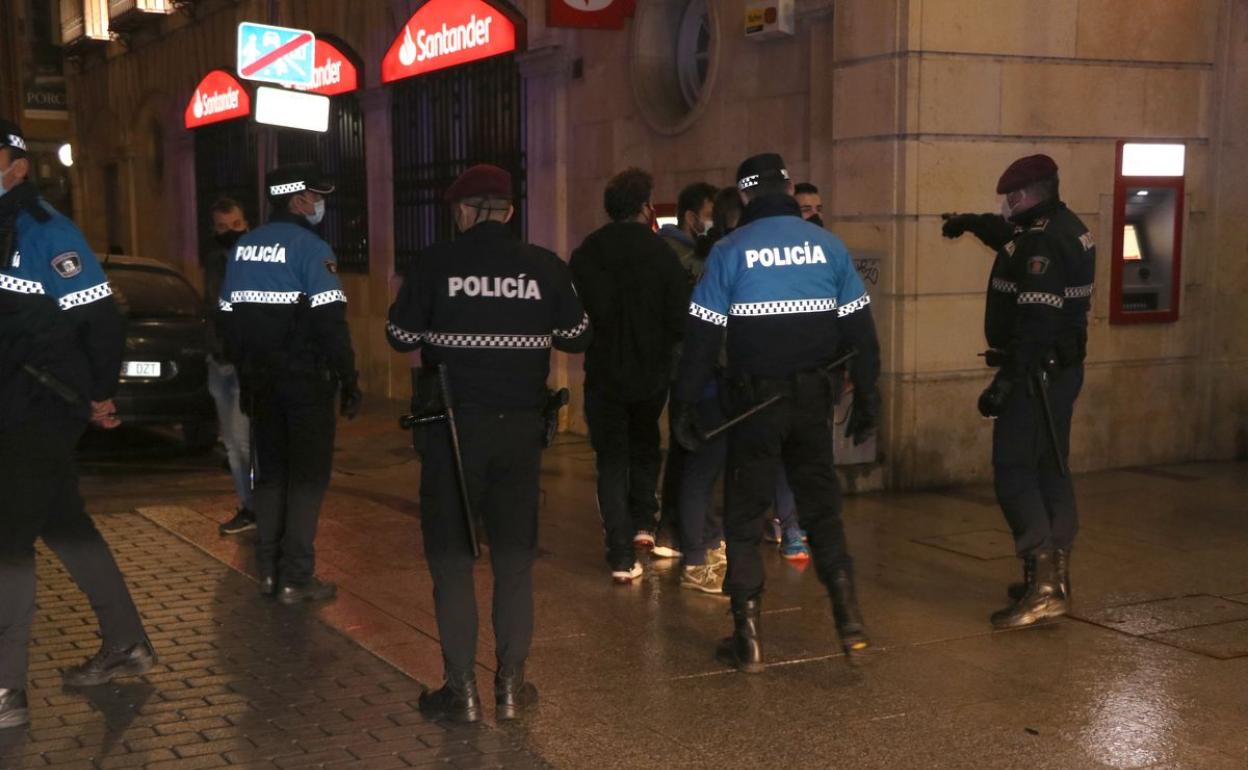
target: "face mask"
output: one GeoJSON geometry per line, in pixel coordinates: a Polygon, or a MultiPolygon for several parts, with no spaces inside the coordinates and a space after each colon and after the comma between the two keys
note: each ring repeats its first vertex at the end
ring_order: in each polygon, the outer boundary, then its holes
{"type": "Polygon", "coordinates": [[[217,244],[226,249],[233,247],[244,233],[244,231],[232,230],[228,230],[224,232],[215,234],[214,238],[217,244]]]}
{"type": "Polygon", "coordinates": [[[701,232],[697,234],[700,236],[705,236],[709,234],[714,225],[713,220],[702,220],[701,225],[701,232]]]}
{"type": "Polygon", "coordinates": [[[810,223],[819,227],[823,227],[824,225],[823,221],[820,215],[816,213],[810,217],[807,221],[810,223]]]}
{"type": "Polygon", "coordinates": [[[4,176],[7,175],[14,167],[17,161],[13,161],[8,168],[0,172],[0,196],[4,195],[10,190],[4,186],[4,176]]]}
{"type": "Polygon", "coordinates": [[[325,204],[324,200],[319,200],[314,203],[314,209],[311,214],[305,215],[308,222],[313,226],[317,225],[323,220],[325,212],[325,204]]]}

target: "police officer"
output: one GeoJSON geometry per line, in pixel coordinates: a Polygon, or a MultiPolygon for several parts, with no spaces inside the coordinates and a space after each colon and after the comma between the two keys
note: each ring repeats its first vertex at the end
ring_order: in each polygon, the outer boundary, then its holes
{"type": "Polygon", "coordinates": [[[1047,154],[1017,159],[998,179],[997,193],[1004,196],[1001,215],[952,215],[946,218],[945,235],[954,238],[969,229],[997,252],[987,292],[985,323],[989,363],[999,370],[977,403],[980,413],[993,419],[993,464],[996,495],[1014,535],[1016,551],[1024,564],[1024,581],[1010,587],[1011,605],[991,616],[995,628],[1018,628],[1067,613],[1070,596],[1069,559],[1078,526],[1074,488],[1066,468],[1074,403],[1082,386],[1087,337],[1087,317],[1094,285],[1095,245],[1087,227],[1059,198],[1058,166],[1047,154]],[[1045,417],[1045,399],[1052,419],[1045,417]]]}
{"type": "Polygon", "coordinates": [[[325,215],[325,197],[335,189],[312,163],[275,168],[266,175],[266,188],[275,213],[270,223],[241,236],[230,254],[222,287],[220,316],[227,357],[239,370],[243,407],[252,419],[257,527],[257,565],[262,594],[288,604],[334,597],[337,586],[315,577],[314,543],[321,505],[330,480],[335,429],[335,395],[340,394],[340,413],[349,419],[357,415],[362,399],[346,317],[346,296],[338,279],[336,258],[330,246],[313,230],[325,215]]]}
{"type": "MultiPolygon", "coordinates": [[[[573,288],[569,269],[555,254],[515,239],[507,224],[514,214],[512,178],[503,168],[480,164],[465,171],[446,192],[461,237],[435,245],[418,255],[409,268],[399,295],[390,310],[387,335],[392,347],[403,352],[421,348],[423,374],[418,389],[420,400],[426,400],[432,371],[445,364],[456,414],[465,477],[472,510],[483,515],[494,576],[493,617],[497,666],[495,681],[497,718],[510,719],[537,700],[536,688],[523,677],[533,631],[532,565],[536,554],[542,417],[551,346],[567,352],[584,352],[590,341],[589,321],[573,288]]],[[[482,717],[474,670],[478,625],[471,551],[447,425],[437,424],[425,435],[421,479],[422,529],[425,553],[433,580],[435,606],[445,666],[445,686],[420,697],[419,707],[428,717],[474,722],[482,717]]]]}
{"type": "Polygon", "coordinates": [[[101,684],[119,676],[143,674],[157,662],[138,613],[107,545],[86,513],[78,489],[73,449],[89,421],[104,429],[118,426],[112,399],[118,383],[124,339],[123,322],[100,264],[76,226],[45,202],[27,177],[31,166],[22,132],[12,123],[0,119],[0,486],[6,498],[0,509],[0,729],[29,722],[26,697],[27,649],[35,607],[36,583],[35,542],[40,536],[87,595],[99,621],[102,649],[86,663],[64,671],[64,683],[75,686],[101,684]]]}
{"type": "Polygon", "coordinates": [[[841,512],[840,489],[833,462],[830,420],[838,386],[824,367],[851,345],[857,353],[850,370],[855,396],[847,432],[857,444],[865,441],[878,422],[879,347],[869,306],[870,299],[843,242],[827,231],[802,219],[782,157],[767,153],[746,159],[737,170],[738,187],[746,206],[740,226],[714,245],[703,277],[693,292],[677,386],[677,438],[689,448],[698,445],[691,407],[712,374],[723,335],[727,331],[727,384],[730,414],[738,413],[774,395],[783,400],[740,423],[729,434],[725,520],[728,566],[724,589],[731,597],[734,635],[719,644],[719,659],[751,674],[763,670],[760,618],[764,574],[759,545],[778,470],[783,466],[794,489],[801,526],[807,531],[817,573],[829,592],[838,633],[847,654],[867,647],[868,641],[857,602],[841,512]]]}

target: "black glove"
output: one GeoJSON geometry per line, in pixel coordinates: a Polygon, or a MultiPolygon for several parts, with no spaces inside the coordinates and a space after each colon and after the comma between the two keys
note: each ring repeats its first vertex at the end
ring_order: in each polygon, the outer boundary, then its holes
{"type": "Polygon", "coordinates": [[[351,421],[357,416],[361,408],[363,395],[358,385],[358,373],[354,373],[348,378],[344,378],[341,385],[340,400],[340,415],[351,421]]]}
{"type": "Polygon", "coordinates": [[[1013,383],[1007,378],[998,375],[978,399],[978,410],[984,417],[995,418],[1000,416],[1013,390],[1013,383]]]}
{"type": "Polygon", "coordinates": [[[943,220],[942,229],[942,235],[947,238],[958,238],[971,228],[980,215],[967,214],[946,213],[941,215],[943,220]]]}
{"type": "Polygon", "coordinates": [[[698,452],[703,447],[703,440],[696,424],[695,409],[693,404],[674,400],[671,407],[674,411],[673,428],[673,438],[685,450],[691,452],[698,452]]]}
{"type": "Polygon", "coordinates": [[[859,446],[868,440],[878,426],[880,414],[880,396],[878,390],[874,389],[869,392],[861,393],[855,389],[849,416],[847,420],[845,436],[851,438],[854,446],[859,446]]]}

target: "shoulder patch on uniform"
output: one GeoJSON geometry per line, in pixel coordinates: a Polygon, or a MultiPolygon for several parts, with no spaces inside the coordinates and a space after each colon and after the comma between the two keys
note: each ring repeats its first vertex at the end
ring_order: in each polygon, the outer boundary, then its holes
{"type": "Polygon", "coordinates": [[[335,261],[330,260],[326,260],[324,263],[326,268],[329,273],[334,274],[338,273],[338,267],[335,261]]]}
{"type": "Polygon", "coordinates": [[[82,261],[79,255],[76,251],[67,251],[55,257],[51,260],[51,265],[60,276],[67,279],[76,276],[82,272],[82,261]]]}
{"type": "Polygon", "coordinates": [[[1046,273],[1050,266],[1051,262],[1049,258],[1037,255],[1030,257],[1027,261],[1027,272],[1032,275],[1042,275],[1046,273]]]}
{"type": "Polygon", "coordinates": [[[1049,217],[1040,217],[1033,222],[1030,229],[1034,231],[1044,231],[1047,227],[1050,221],[1049,217]]]}

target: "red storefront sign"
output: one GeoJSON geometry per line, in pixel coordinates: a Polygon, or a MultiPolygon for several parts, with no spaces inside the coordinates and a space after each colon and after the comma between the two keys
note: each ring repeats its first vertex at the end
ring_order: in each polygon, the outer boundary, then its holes
{"type": "Polygon", "coordinates": [[[626,18],[632,16],[635,10],[636,0],[547,0],[547,26],[552,27],[562,27],[608,29],[623,29],[626,18]]]}
{"type": "Polygon", "coordinates": [[[502,11],[484,0],[429,0],[408,21],[382,60],[382,82],[389,82],[471,62],[516,50],[520,44],[515,23],[502,11]]]}
{"type": "Polygon", "coordinates": [[[251,110],[250,98],[246,90],[233,76],[222,70],[212,70],[204,77],[194,91],[185,111],[184,120],[186,128],[196,128],[249,115],[251,110]]]}
{"type": "Polygon", "coordinates": [[[356,67],[344,53],[332,44],[318,36],[315,42],[313,69],[313,84],[309,87],[295,86],[295,90],[306,91],[327,96],[332,96],[350,92],[358,89],[358,72],[356,67]]]}

